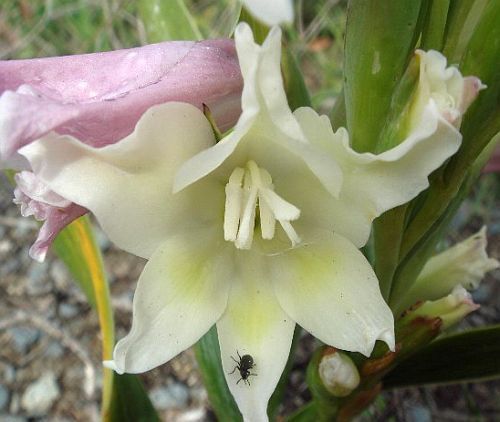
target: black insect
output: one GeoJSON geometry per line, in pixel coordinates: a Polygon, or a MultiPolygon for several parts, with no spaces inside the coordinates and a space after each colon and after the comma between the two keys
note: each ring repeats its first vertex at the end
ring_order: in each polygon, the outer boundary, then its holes
{"type": "Polygon", "coordinates": [[[239,372],[241,377],[236,384],[237,384],[242,380],[248,385],[250,386],[250,383],[248,379],[251,376],[256,376],[258,375],[250,372],[251,369],[256,366],[252,356],[247,354],[241,356],[237,350],[239,361],[232,356],[231,357],[236,364],[232,372],[228,374],[233,374],[237,369],[239,372]]]}

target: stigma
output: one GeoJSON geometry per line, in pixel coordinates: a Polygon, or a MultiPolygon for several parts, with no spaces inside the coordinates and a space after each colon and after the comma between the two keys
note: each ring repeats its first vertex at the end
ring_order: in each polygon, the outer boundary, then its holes
{"type": "Polygon", "coordinates": [[[275,192],[271,176],[265,169],[261,168],[253,161],[249,161],[244,168],[238,167],[234,169],[225,188],[226,197],[224,219],[224,237],[226,241],[232,241],[238,249],[251,249],[255,230],[257,207],[259,213],[260,229],[262,238],[267,240],[274,239],[276,228],[276,221],[278,221],[291,242],[293,247],[300,242],[300,238],[292,226],[291,221],[297,220],[300,216],[300,209],[285,200],[275,192]]]}

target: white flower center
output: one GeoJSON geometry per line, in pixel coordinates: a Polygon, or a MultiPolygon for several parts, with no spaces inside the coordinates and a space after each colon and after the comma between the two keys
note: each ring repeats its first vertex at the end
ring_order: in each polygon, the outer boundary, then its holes
{"type": "Polygon", "coordinates": [[[255,227],[256,209],[258,204],[259,211],[261,234],[263,239],[274,239],[276,220],[278,220],[294,247],[300,242],[300,238],[292,226],[290,222],[298,219],[300,215],[300,210],[275,193],[271,176],[265,169],[259,168],[254,161],[249,161],[244,169],[239,167],[234,169],[225,188],[226,198],[224,220],[224,239],[233,242],[238,249],[251,249],[255,227]]]}

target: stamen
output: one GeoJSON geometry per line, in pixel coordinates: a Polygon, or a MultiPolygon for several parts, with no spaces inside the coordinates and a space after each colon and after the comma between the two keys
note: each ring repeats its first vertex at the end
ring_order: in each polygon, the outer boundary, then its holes
{"type": "Polygon", "coordinates": [[[293,247],[300,243],[301,239],[298,235],[289,221],[283,220],[279,220],[280,223],[282,227],[288,236],[291,242],[293,247]]]}
{"type": "Polygon", "coordinates": [[[249,193],[244,211],[240,221],[240,225],[237,237],[235,244],[237,248],[242,249],[250,249],[252,244],[255,224],[255,211],[257,200],[258,193],[258,189],[252,187],[249,193]]]}
{"type": "Polygon", "coordinates": [[[261,196],[259,199],[260,221],[262,238],[267,240],[271,240],[274,236],[275,232],[276,220],[273,214],[271,209],[265,200],[261,196]]]}
{"type": "Polygon", "coordinates": [[[236,168],[231,175],[225,189],[226,196],[224,220],[224,239],[227,241],[235,241],[237,236],[238,228],[242,205],[243,197],[242,184],[245,172],[244,168],[236,168]]]}
{"type": "Polygon", "coordinates": [[[240,249],[251,249],[255,228],[256,208],[258,204],[262,239],[268,240],[273,239],[275,234],[276,220],[278,220],[293,246],[301,242],[300,238],[289,221],[297,220],[300,216],[300,209],[285,200],[275,192],[271,176],[265,169],[259,168],[254,161],[248,161],[246,169],[236,168],[231,175],[225,189],[226,195],[224,222],[224,236],[225,240],[234,242],[236,247],[240,249]]]}

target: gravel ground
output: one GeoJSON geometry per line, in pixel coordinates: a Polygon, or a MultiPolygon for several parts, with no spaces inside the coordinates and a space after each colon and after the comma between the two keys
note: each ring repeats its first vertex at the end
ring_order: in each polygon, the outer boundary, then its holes
{"type": "MultiPolygon", "coordinates": [[[[5,178],[0,181],[0,420],[13,422],[34,421],[89,421],[98,419],[101,378],[100,371],[100,344],[97,319],[63,265],[50,255],[45,263],[39,264],[28,258],[28,249],[35,236],[37,225],[33,220],[22,218],[11,200],[11,193],[5,178]]],[[[407,389],[386,393],[361,420],[372,421],[467,421],[471,420],[500,421],[500,381],[442,387],[407,389]]],[[[166,364],[141,376],[159,413],[165,421],[188,422],[216,420],[209,409],[206,393],[201,382],[193,352],[189,350],[166,364]]],[[[102,234],[98,234],[98,240],[105,253],[105,263],[109,275],[117,325],[117,338],[121,338],[128,330],[131,320],[131,300],[135,282],[144,264],[143,260],[124,253],[113,247],[102,234]]],[[[500,290],[498,270],[490,275],[475,293],[475,300],[483,306],[463,323],[466,327],[500,322],[500,290]]],[[[287,413],[305,402],[309,397],[304,378],[304,370],[314,346],[314,339],[305,334],[298,349],[283,410],[287,413]]],[[[466,203],[453,224],[463,239],[483,224],[470,203],[466,203]]],[[[500,217],[493,215],[490,227],[490,250],[493,257],[500,258],[500,217]]]]}

